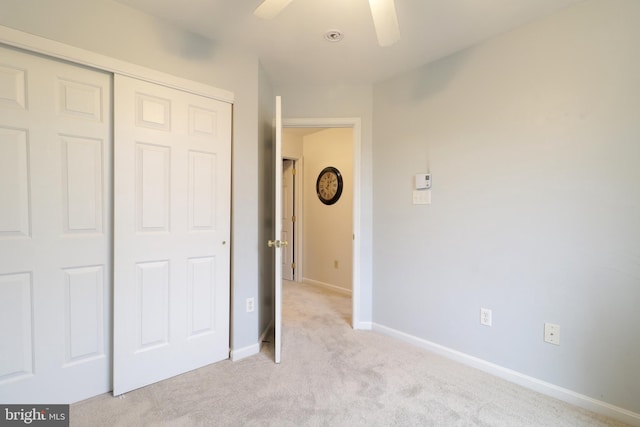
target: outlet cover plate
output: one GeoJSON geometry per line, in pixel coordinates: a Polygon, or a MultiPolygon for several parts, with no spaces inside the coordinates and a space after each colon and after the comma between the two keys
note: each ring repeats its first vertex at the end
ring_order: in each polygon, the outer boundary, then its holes
{"type": "Polygon", "coordinates": [[[560,345],[560,326],[556,324],[548,323],[544,323],[544,341],[556,345],[560,345]]]}
{"type": "Polygon", "coordinates": [[[480,308],[480,323],[483,325],[488,326],[492,326],[492,310],[484,308],[480,308]]]}

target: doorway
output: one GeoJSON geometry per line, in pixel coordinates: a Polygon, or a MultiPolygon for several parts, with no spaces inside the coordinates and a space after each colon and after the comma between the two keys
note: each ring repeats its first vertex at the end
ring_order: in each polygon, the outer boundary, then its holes
{"type": "MultiPolygon", "coordinates": [[[[283,138],[283,171],[289,161],[295,166],[295,179],[293,236],[294,280],[324,287],[350,295],[352,299],[352,326],[357,329],[359,308],[359,250],[356,239],[359,234],[360,209],[358,203],[360,191],[359,187],[360,139],[359,119],[296,119],[284,121],[283,138]],[[335,167],[340,173],[344,184],[342,194],[335,203],[323,204],[316,195],[316,183],[319,173],[327,166],[335,167]]],[[[283,198],[283,212],[287,203],[283,198]]]]}

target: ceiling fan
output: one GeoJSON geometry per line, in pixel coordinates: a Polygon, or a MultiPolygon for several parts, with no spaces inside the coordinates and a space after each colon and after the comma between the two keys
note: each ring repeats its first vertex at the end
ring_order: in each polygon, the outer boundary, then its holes
{"type": "MultiPolygon", "coordinates": [[[[400,34],[395,7],[394,0],[369,0],[370,7],[376,32],[379,45],[383,47],[392,45],[400,40],[400,34]]],[[[263,19],[271,19],[278,15],[292,0],[265,0],[254,10],[254,15],[263,19]]]]}

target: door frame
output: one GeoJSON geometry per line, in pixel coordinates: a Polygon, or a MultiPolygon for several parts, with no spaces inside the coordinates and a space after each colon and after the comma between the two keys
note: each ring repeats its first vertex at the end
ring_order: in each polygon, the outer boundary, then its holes
{"type": "MultiPolygon", "coordinates": [[[[353,268],[352,271],[352,329],[361,329],[360,309],[361,305],[361,217],[362,213],[361,192],[361,176],[362,172],[361,165],[361,118],[357,117],[345,118],[283,118],[282,123],[283,128],[351,128],[353,131],[353,174],[354,178],[353,187],[353,234],[352,257],[353,268]]],[[[302,212],[297,213],[302,219],[302,212]]],[[[302,227],[302,220],[298,226],[302,227]]]]}
{"type": "MultiPolygon", "coordinates": [[[[294,177],[295,188],[293,193],[294,205],[294,210],[296,218],[293,228],[293,255],[296,266],[294,270],[294,277],[293,281],[299,283],[303,283],[303,276],[302,274],[304,261],[302,248],[304,244],[303,227],[303,191],[302,178],[304,175],[304,160],[302,156],[282,155],[282,161],[288,160],[293,162],[293,167],[296,171],[296,176],[300,176],[297,181],[294,177]]],[[[283,128],[288,127],[283,125],[283,128]]]]}
{"type": "MultiPolygon", "coordinates": [[[[301,282],[300,276],[296,271],[300,271],[298,267],[299,253],[298,249],[299,243],[299,238],[298,223],[300,220],[300,216],[298,212],[299,206],[299,198],[298,193],[300,185],[296,180],[296,176],[298,172],[297,167],[299,159],[289,156],[282,155],[283,173],[283,183],[284,181],[284,161],[290,161],[292,165],[292,169],[295,170],[295,174],[293,178],[293,190],[291,193],[293,212],[293,214],[296,218],[293,225],[291,237],[287,239],[290,244],[286,247],[292,249],[292,258],[296,267],[293,270],[293,277],[292,281],[301,282]]],[[[283,203],[284,201],[284,192],[283,194],[283,203]]]]}

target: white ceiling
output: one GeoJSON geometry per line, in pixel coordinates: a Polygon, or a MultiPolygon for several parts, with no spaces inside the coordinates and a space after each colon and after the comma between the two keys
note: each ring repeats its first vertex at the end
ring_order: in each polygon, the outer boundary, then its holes
{"type": "Polygon", "coordinates": [[[261,20],[252,14],[262,0],[115,0],[122,3],[174,23],[179,26],[221,43],[255,52],[274,85],[295,84],[368,84],[377,82],[476,44],[573,4],[582,0],[395,0],[402,41],[390,47],[380,48],[378,44],[367,0],[294,0],[282,13],[272,20],[261,20]],[[345,39],[338,43],[327,42],[323,37],[325,32],[334,29],[342,30],[345,39]]]}

